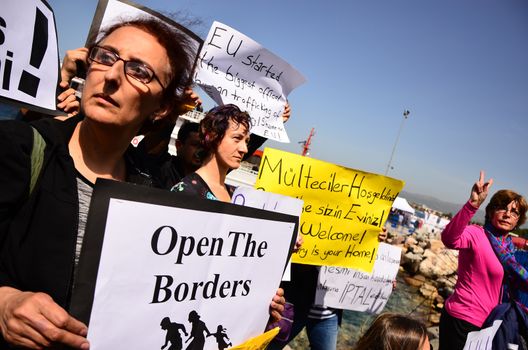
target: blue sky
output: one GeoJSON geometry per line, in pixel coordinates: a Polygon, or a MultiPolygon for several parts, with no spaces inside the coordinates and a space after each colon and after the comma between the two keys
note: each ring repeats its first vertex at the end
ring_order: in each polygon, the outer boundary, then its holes
{"type": "MultiPolygon", "coordinates": [[[[492,189],[510,188],[528,196],[527,142],[528,130],[528,2],[521,0],[465,0],[307,1],[272,0],[263,2],[233,0],[229,1],[141,1],[136,2],[158,11],[183,11],[203,19],[204,26],[194,31],[204,38],[212,22],[218,20],[246,34],[296,67],[307,78],[307,83],[294,90],[289,97],[294,112],[286,127],[292,142],[288,144],[268,142],[268,146],[298,153],[302,150],[297,142],[306,138],[313,126],[316,130],[310,154],[315,158],[357,169],[384,174],[405,110],[411,111],[404,125],[388,175],[406,181],[406,191],[430,195],[442,200],[461,203],[467,200],[471,184],[478,179],[480,168],[496,180],[492,189]]],[[[57,22],[60,52],[83,45],[96,7],[96,0],[50,0],[57,22]]]]}

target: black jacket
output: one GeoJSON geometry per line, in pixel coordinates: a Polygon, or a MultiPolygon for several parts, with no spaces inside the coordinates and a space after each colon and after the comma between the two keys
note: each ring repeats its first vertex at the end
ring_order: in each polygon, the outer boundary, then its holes
{"type": "MultiPolygon", "coordinates": [[[[71,295],[76,237],[78,228],[78,199],[76,178],[77,174],[68,150],[68,143],[77,124],[83,117],[77,116],[63,122],[48,118],[32,123],[46,141],[44,161],[38,182],[32,194],[28,198],[31,161],[30,159],[33,141],[32,130],[29,124],[16,121],[0,121],[0,286],[10,286],[24,291],[43,292],[49,294],[57,304],[67,309],[71,295]]],[[[132,182],[148,184],[148,180],[127,161],[128,180],[132,182]]]]}

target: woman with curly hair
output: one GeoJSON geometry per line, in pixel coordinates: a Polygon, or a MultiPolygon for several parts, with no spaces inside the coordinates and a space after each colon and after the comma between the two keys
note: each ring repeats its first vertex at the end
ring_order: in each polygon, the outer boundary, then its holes
{"type": "Polygon", "coordinates": [[[173,187],[172,191],[198,195],[203,198],[230,202],[233,189],[225,184],[225,179],[229,171],[238,168],[244,156],[248,152],[249,132],[251,121],[249,114],[240,110],[237,106],[230,104],[212,108],[200,123],[200,134],[203,164],[196,172],[189,175],[173,187]]]}
{"type": "MultiPolygon", "coordinates": [[[[233,188],[225,184],[225,179],[229,171],[238,168],[244,156],[248,151],[248,146],[251,123],[249,114],[240,110],[236,105],[229,104],[212,108],[200,123],[200,137],[203,150],[201,157],[203,161],[202,166],[195,172],[185,177],[170,190],[211,200],[219,200],[225,202],[230,202],[233,188]]],[[[270,305],[270,314],[273,320],[280,320],[285,301],[283,289],[279,288],[270,305]]]]}

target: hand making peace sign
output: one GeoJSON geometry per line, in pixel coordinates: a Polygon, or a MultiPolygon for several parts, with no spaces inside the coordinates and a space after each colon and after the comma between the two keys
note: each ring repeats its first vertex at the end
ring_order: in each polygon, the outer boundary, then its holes
{"type": "Polygon", "coordinates": [[[475,208],[479,208],[480,206],[485,200],[488,194],[490,188],[493,183],[493,179],[491,177],[486,183],[484,180],[484,171],[480,171],[480,175],[479,179],[472,187],[471,193],[469,201],[475,208]]]}

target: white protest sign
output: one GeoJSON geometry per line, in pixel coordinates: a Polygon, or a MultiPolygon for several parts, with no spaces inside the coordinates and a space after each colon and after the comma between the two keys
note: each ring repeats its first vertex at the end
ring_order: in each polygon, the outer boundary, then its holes
{"type": "Polygon", "coordinates": [[[301,216],[302,208],[304,202],[303,200],[287,196],[259,190],[247,187],[237,187],[232,196],[232,203],[236,204],[265,210],[278,212],[295,216],[301,216]]]}
{"type": "MultiPolygon", "coordinates": [[[[174,349],[183,343],[193,349],[218,349],[217,338],[236,345],[263,332],[269,317],[269,306],[279,284],[297,224],[294,217],[211,201],[186,197],[166,191],[157,191],[128,184],[117,184],[126,195],[141,198],[141,202],[116,198],[112,193],[107,201],[108,208],[101,209],[100,192],[94,192],[87,229],[74,293],[80,293],[87,282],[87,270],[94,269],[96,278],[88,324],[91,349],[155,349],[164,345],[174,349]],[[101,229],[104,233],[99,246],[100,257],[97,262],[89,258],[90,250],[101,229]],[[161,204],[157,195],[173,206],[161,204]],[[282,219],[270,219],[272,215],[282,215],[282,219]],[[143,198],[149,198],[149,203],[143,202],[143,198]]],[[[77,306],[88,302],[90,298],[81,294],[73,296],[72,315],[77,316],[77,306]]]]}
{"type": "Polygon", "coordinates": [[[224,104],[233,103],[249,113],[252,119],[252,133],[281,142],[289,142],[281,117],[287,97],[293,89],[305,82],[304,77],[289,64],[268,50],[252,39],[228,26],[215,21],[212,25],[206,40],[199,55],[197,69],[194,80],[217,104],[224,104]]]}
{"type": "MultiPolygon", "coordinates": [[[[232,196],[232,203],[245,206],[271,211],[292,215],[300,217],[304,201],[299,199],[274,193],[261,191],[246,187],[237,187],[232,196]]],[[[291,265],[289,262],[282,278],[283,281],[289,281],[291,276],[291,265]]]]}
{"type": "Polygon", "coordinates": [[[396,278],[399,268],[401,249],[385,243],[380,243],[373,270],[371,275],[357,270],[337,267],[323,266],[320,268],[318,284],[316,294],[315,304],[338,308],[378,314],[383,310],[393,289],[392,283],[396,278]]]}
{"type": "Polygon", "coordinates": [[[478,331],[469,332],[463,350],[492,350],[493,339],[499,328],[502,323],[502,320],[495,320],[492,326],[478,331]]]}
{"type": "Polygon", "coordinates": [[[53,12],[49,5],[43,0],[3,0],[0,12],[0,96],[28,108],[52,113],[56,111],[56,91],[59,80],[59,65],[57,37],[53,12]]]}

